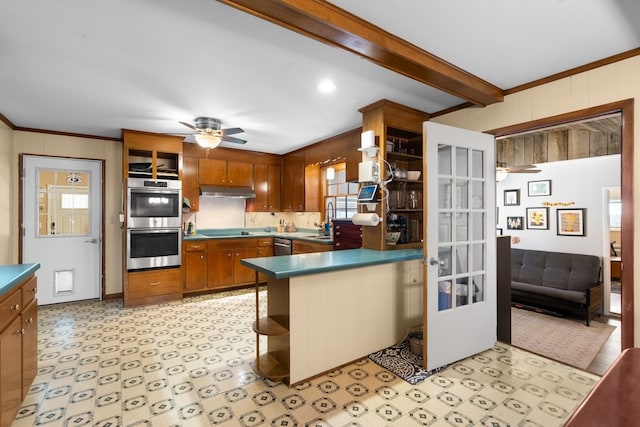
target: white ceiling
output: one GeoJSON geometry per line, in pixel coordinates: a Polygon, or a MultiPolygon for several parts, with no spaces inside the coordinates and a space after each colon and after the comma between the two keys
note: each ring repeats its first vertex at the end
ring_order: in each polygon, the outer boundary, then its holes
{"type": "MultiPolygon", "coordinates": [[[[235,136],[249,140],[246,145],[225,144],[229,147],[282,154],[361,125],[360,107],[384,98],[431,113],[461,104],[462,100],[382,68],[356,56],[297,34],[213,0],[24,0],[0,2],[0,111],[14,126],[107,137],[119,137],[122,128],[164,133],[189,132],[178,121],[192,122],[196,116],[219,117],[225,127],[242,127],[246,132],[235,136]],[[316,83],[326,77],[337,83],[336,93],[322,95],[315,90],[316,83]]],[[[640,3],[636,0],[539,0],[526,2],[509,0],[392,0],[335,0],[331,2],[499,87],[506,89],[639,47],[640,47],[640,3]]]]}

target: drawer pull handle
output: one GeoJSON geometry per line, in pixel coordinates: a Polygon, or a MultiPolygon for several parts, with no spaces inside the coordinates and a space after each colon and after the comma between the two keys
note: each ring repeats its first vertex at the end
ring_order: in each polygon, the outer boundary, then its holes
{"type": "Polygon", "coordinates": [[[37,288],[35,286],[32,290],[33,293],[36,293],[37,292],[37,288]]]}
{"type": "Polygon", "coordinates": [[[17,331],[18,333],[23,335],[25,334],[25,330],[23,327],[21,330],[17,331]]]}
{"type": "Polygon", "coordinates": [[[33,318],[31,317],[25,322],[28,323],[33,323],[33,318]]]}
{"type": "Polygon", "coordinates": [[[156,282],[151,282],[150,285],[152,286],[156,286],[160,284],[160,282],[158,281],[154,281],[156,282]]]}
{"type": "Polygon", "coordinates": [[[13,310],[17,310],[16,311],[20,309],[20,305],[18,304],[16,304],[10,308],[13,310]]]}

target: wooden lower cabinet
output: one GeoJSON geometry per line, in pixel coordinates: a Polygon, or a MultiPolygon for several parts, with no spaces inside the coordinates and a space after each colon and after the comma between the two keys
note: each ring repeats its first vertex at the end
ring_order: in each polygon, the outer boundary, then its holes
{"type": "Polygon", "coordinates": [[[165,269],[159,269],[129,272],[127,278],[124,303],[126,307],[155,303],[174,300],[178,300],[182,298],[181,280],[181,268],[167,268],[165,269]]]}
{"type": "Polygon", "coordinates": [[[37,278],[33,276],[0,298],[0,426],[11,426],[15,419],[16,414],[36,375],[37,367],[37,302],[35,298],[37,278]]]}
{"type": "Polygon", "coordinates": [[[185,242],[183,245],[183,258],[184,280],[184,291],[200,290],[207,287],[207,250],[206,243],[202,242],[185,242]]]}
{"type": "MultiPolygon", "coordinates": [[[[268,238],[240,238],[218,239],[206,241],[202,240],[183,242],[183,256],[184,278],[183,289],[184,293],[224,289],[255,283],[255,271],[240,264],[241,259],[268,256],[273,256],[273,238],[268,238]]],[[[267,280],[261,276],[260,280],[267,280]]]]}
{"type": "Polygon", "coordinates": [[[218,242],[210,244],[207,251],[208,263],[207,276],[208,274],[207,289],[225,288],[233,285],[234,272],[234,267],[233,250],[222,247],[218,242]]]}

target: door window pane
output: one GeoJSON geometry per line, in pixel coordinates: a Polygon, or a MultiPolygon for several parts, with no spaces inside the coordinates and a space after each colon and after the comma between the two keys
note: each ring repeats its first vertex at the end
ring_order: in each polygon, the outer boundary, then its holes
{"type": "Polygon", "coordinates": [[[39,169],[37,173],[38,184],[38,237],[59,235],[61,236],[84,235],[89,235],[89,197],[90,193],[89,184],[89,173],[83,171],[39,169]]]}
{"type": "Polygon", "coordinates": [[[439,175],[452,175],[452,165],[451,167],[452,162],[451,147],[449,146],[439,146],[438,151],[438,171],[439,175]]]}
{"type": "Polygon", "coordinates": [[[472,150],[472,177],[477,178],[484,178],[484,152],[477,150],[472,150]]]}
{"type": "Polygon", "coordinates": [[[455,175],[459,177],[465,177],[469,176],[468,165],[468,149],[458,147],[456,150],[456,168],[455,175]]]}

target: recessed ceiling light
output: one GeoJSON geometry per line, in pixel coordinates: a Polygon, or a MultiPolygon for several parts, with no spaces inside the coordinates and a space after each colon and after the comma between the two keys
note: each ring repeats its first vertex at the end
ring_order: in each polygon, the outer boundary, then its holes
{"type": "Polygon", "coordinates": [[[318,82],[317,88],[319,92],[324,93],[330,93],[336,90],[337,87],[335,83],[329,80],[324,80],[319,83],[318,82]]]}

